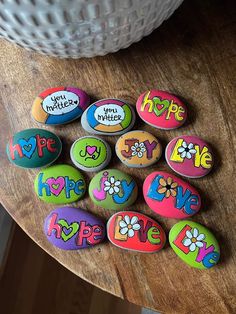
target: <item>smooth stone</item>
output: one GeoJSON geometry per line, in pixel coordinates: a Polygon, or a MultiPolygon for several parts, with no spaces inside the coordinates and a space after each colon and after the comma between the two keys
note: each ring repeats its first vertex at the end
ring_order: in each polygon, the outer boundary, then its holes
{"type": "Polygon", "coordinates": [[[156,252],[161,250],[165,244],[166,240],[165,232],[162,228],[157,222],[145,215],[138,212],[130,211],[121,211],[114,214],[109,220],[107,224],[107,233],[109,241],[116,246],[120,248],[135,251],[147,253],[151,253],[156,252]]]}
{"type": "Polygon", "coordinates": [[[219,245],[216,239],[212,233],[208,229],[202,225],[193,221],[184,220],[177,223],[171,228],[169,235],[169,241],[172,248],[177,255],[186,263],[195,268],[202,269],[207,269],[212,267],[218,262],[220,255],[220,250],[219,245]]]}
{"type": "Polygon", "coordinates": [[[47,238],[53,245],[61,249],[66,250],[76,250],[80,249],[93,247],[95,245],[100,243],[104,240],[106,231],[103,221],[99,218],[84,210],[79,208],[69,207],[62,207],[52,210],[50,214],[46,217],[44,225],[44,231],[47,238]]]}
{"type": "Polygon", "coordinates": [[[95,136],[86,136],[78,139],[74,142],[71,148],[70,152],[70,156],[72,161],[79,169],[90,172],[95,171],[99,171],[106,167],[110,161],[111,157],[111,149],[108,143],[102,139],[95,136]]]}
{"type": "Polygon", "coordinates": [[[172,174],[162,171],[158,171],[152,173],[147,176],[143,184],[143,192],[144,198],[147,204],[153,211],[162,216],[170,218],[181,219],[185,219],[195,214],[200,210],[201,204],[201,199],[200,195],[195,188],[188,183],[172,174]]]}
{"type": "Polygon", "coordinates": [[[37,122],[50,125],[55,125],[68,123],[80,117],[84,111],[88,106],[90,101],[90,97],[83,90],[73,87],[64,87],[60,87],[50,88],[42,92],[34,101],[32,108],[32,116],[37,122]]]}
{"type": "Polygon", "coordinates": [[[166,130],[175,129],[183,125],[186,120],[187,116],[187,109],[184,103],[177,97],[165,91],[155,90],[150,90],[140,95],[137,101],[136,105],[136,109],[141,119],[148,124],[159,129],[164,129],[166,130]]]}
{"type": "Polygon", "coordinates": [[[160,157],[162,152],[162,148],[160,143],[156,137],[149,133],[145,131],[138,130],[134,130],[124,134],[118,140],[115,147],[117,156],[126,166],[131,167],[135,167],[140,168],[149,166],[153,164],[158,161],[160,157]]]}
{"type": "Polygon", "coordinates": [[[117,135],[122,134],[129,131],[133,127],[135,120],[135,113],[133,109],[130,105],[123,101],[118,99],[109,98],[100,100],[92,104],[86,109],[81,118],[81,123],[84,130],[88,132],[93,134],[110,135],[117,135]]]}
{"type": "Polygon", "coordinates": [[[76,201],[80,199],[84,195],[86,188],[86,184],[83,175],[75,168],[69,165],[63,164],[51,166],[40,171],[37,176],[34,183],[35,192],[40,199],[48,203],[61,204],[71,203],[76,201]]]}
{"type": "Polygon", "coordinates": [[[62,144],[60,138],[52,132],[42,129],[31,128],[33,129],[29,129],[23,130],[13,135],[8,142],[6,149],[7,155],[10,161],[17,166],[25,168],[38,168],[47,166],[54,162],[58,158],[61,153],[62,148],[62,144]]]}
{"type": "Polygon", "coordinates": [[[138,190],[137,185],[133,178],[129,175],[119,170],[115,169],[108,169],[98,173],[94,176],[90,182],[89,187],[89,193],[90,197],[95,204],[106,209],[119,210],[131,205],[134,203],[137,197],[138,190]]]}
{"type": "Polygon", "coordinates": [[[167,146],[165,152],[165,157],[168,164],[172,170],[181,175],[186,177],[195,178],[199,178],[204,176],[208,174],[211,170],[213,166],[213,156],[212,151],[209,145],[205,141],[198,137],[194,136],[182,135],[171,140],[167,146]]]}

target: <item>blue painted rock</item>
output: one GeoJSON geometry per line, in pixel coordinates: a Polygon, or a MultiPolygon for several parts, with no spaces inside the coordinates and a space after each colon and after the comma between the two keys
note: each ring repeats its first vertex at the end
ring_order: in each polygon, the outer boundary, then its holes
{"type": "Polygon", "coordinates": [[[81,120],[82,126],[84,129],[86,131],[93,134],[110,135],[115,135],[122,134],[128,131],[133,127],[135,120],[135,114],[133,109],[130,105],[123,101],[118,99],[103,99],[96,102],[89,106],[83,114],[81,120]]]}
{"type": "Polygon", "coordinates": [[[155,212],[162,216],[170,218],[181,219],[187,218],[195,214],[200,210],[201,204],[201,199],[200,195],[195,188],[188,183],[172,174],[166,172],[160,171],[155,172],[147,176],[143,184],[143,192],[144,198],[148,206],[155,212]]]}
{"type": "Polygon", "coordinates": [[[107,233],[109,241],[117,247],[129,250],[147,253],[151,253],[156,252],[161,250],[165,244],[166,238],[165,234],[161,226],[157,222],[150,218],[138,212],[128,211],[121,211],[114,214],[109,220],[107,224],[107,233]]]}
{"type": "Polygon", "coordinates": [[[42,200],[48,203],[60,204],[64,204],[74,202],[81,198],[84,194],[86,189],[85,181],[82,174],[78,170],[73,167],[69,165],[63,164],[52,166],[40,171],[37,176],[34,183],[35,191],[38,197],[42,200]]]}
{"type": "Polygon", "coordinates": [[[52,125],[63,124],[68,123],[80,117],[89,104],[90,100],[89,96],[82,90],[74,87],[57,87],[44,90],[35,100],[32,107],[32,117],[38,122],[45,124],[52,125]]]}
{"type": "Polygon", "coordinates": [[[108,143],[102,139],[98,137],[94,136],[84,136],[86,137],[81,137],[74,142],[71,148],[70,152],[70,156],[73,163],[80,169],[91,172],[92,171],[99,171],[106,167],[110,161],[111,157],[111,149],[108,143]]]}
{"type": "Polygon", "coordinates": [[[6,151],[9,159],[12,163],[20,167],[27,168],[36,168],[43,167],[47,166],[52,163],[57,159],[61,152],[62,148],[62,144],[60,138],[53,133],[49,131],[42,129],[32,129],[34,128],[21,131],[12,136],[7,144],[6,151]]]}
{"type": "Polygon", "coordinates": [[[106,209],[118,210],[129,206],[134,203],[137,197],[137,191],[138,193],[137,185],[133,178],[129,175],[123,172],[116,169],[108,169],[100,172],[95,175],[90,182],[89,187],[89,193],[90,197],[95,204],[102,207],[106,209]]]}
{"type": "Polygon", "coordinates": [[[91,247],[102,242],[105,237],[105,226],[101,219],[79,208],[69,207],[62,207],[54,210],[49,214],[45,220],[44,227],[44,231],[47,238],[53,245],[62,249],[67,250],[76,250],[91,247]]]}
{"type": "Polygon", "coordinates": [[[165,155],[166,160],[171,169],[181,175],[192,178],[197,178],[202,177],[208,174],[211,170],[213,166],[213,154],[211,149],[209,145],[205,141],[198,137],[194,136],[182,135],[171,140],[166,148],[165,155]]]}
{"type": "Polygon", "coordinates": [[[212,267],[218,262],[220,255],[220,249],[217,241],[213,234],[205,227],[200,224],[193,221],[184,220],[179,222],[172,227],[169,234],[169,241],[172,248],[177,255],[186,263],[193,267],[200,269],[207,269],[212,267]]]}

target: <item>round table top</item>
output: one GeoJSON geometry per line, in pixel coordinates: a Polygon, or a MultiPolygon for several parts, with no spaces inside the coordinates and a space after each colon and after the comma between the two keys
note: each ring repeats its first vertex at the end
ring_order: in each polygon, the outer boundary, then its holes
{"type": "MultiPolygon", "coordinates": [[[[126,49],[114,54],[91,59],[69,60],[61,60],[32,53],[1,40],[0,67],[1,78],[0,82],[1,160],[0,200],[12,217],[33,240],[60,263],[80,277],[104,290],[142,306],[170,313],[232,313],[235,306],[235,246],[235,190],[234,178],[235,154],[235,103],[236,95],[234,87],[236,70],[233,34],[233,1],[229,1],[224,11],[220,2],[195,0],[190,2],[186,1],[170,20],[148,37],[126,49]],[[193,219],[211,229],[220,243],[222,253],[219,265],[207,270],[192,269],[178,258],[168,244],[163,250],[154,254],[146,254],[122,250],[109,243],[100,244],[91,249],[78,251],[63,251],[51,245],[47,240],[43,231],[43,220],[54,207],[39,200],[35,194],[33,184],[37,170],[27,170],[14,167],[8,160],[5,151],[6,143],[10,136],[16,132],[27,128],[40,127],[53,131],[63,139],[63,152],[56,163],[71,163],[69,156],[69,149],[74,140],[87,134],[82,128],[79,120],[67,125],[52,127],[39,125],[31,119],[30,111],[34,98],[47,87],[62,86],[77,86],[87,91],[95,100],[108,97],[115,97],[123,99],[134,105],[138,96],[148,89],[156,89],[167,90],[182,97],[188,106],[189,117],[187,123],[179,129],[170,131],[158,130],[137,120],[135,128],[149,131],[159,138],[164,147],[174,137],[183,134],[195,134],[205,139],[213,147],[216,161],[213,171],[206,177],[199,179],[185,179],[200,190],[203,200],[202,210],[193,219]]],[[[163,158],[154,166],[139,170],[125,167],[114,154],[114,144],[118,137],[103,137],[112,145],[114,156],[109,167],[121,169],[134,176],[139,185],[139,196],[137,201],[130,209],[140,211],[157,220],[167,233],[177,220],[163,218],[154,213],[145,205],[141,189],[144,178],[154,170],[166,170],[171,172],[163,158]]],[[[107,220],[113,212],[94,206],[86,193],[84,198],[75,204],[107,220]]],[[[87,183],[93,174],[86,173],[87,183]]]]}

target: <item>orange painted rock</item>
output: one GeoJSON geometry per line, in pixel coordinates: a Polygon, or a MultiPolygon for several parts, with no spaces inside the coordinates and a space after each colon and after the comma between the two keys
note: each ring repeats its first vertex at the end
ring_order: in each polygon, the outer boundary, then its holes
{"type": "Polygon", "coordinates": [[[158,161],[160,157],[162,152],[162,148],[160,143],[157,138],[156,138],[151,134],[147,132],[139,130],[131,131],[126,133],[119,138],[116,144],[116,153],[118,157],[126,166],[131,167],[146,167],[153,164],[158,161]]]}
{"type": "Polygon", "coordinates": [[[145,215],[138,212],[130,211],[122,211],[112,215],[107,224],[107,234],[109,241],[117,247],[129,250],[147,253],[151,253],[156,252],[162,249],[165,244],[166,238],[165,234],[161,226],[157,222],[145,215]]]}

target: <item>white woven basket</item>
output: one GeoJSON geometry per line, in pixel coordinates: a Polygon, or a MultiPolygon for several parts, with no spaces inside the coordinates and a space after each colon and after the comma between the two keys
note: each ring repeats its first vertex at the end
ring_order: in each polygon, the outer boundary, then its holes
{"type": "Polygon", "coordinates": [[[181,4],[183,0],[0,0],[0,36],[3,37],[24,47],[30,49],[53,56],[78,58],[83,57],[91,57],[117,51],[130,45],[148,34],[156,28],[173,13],[176,8],[181,4]]]}

